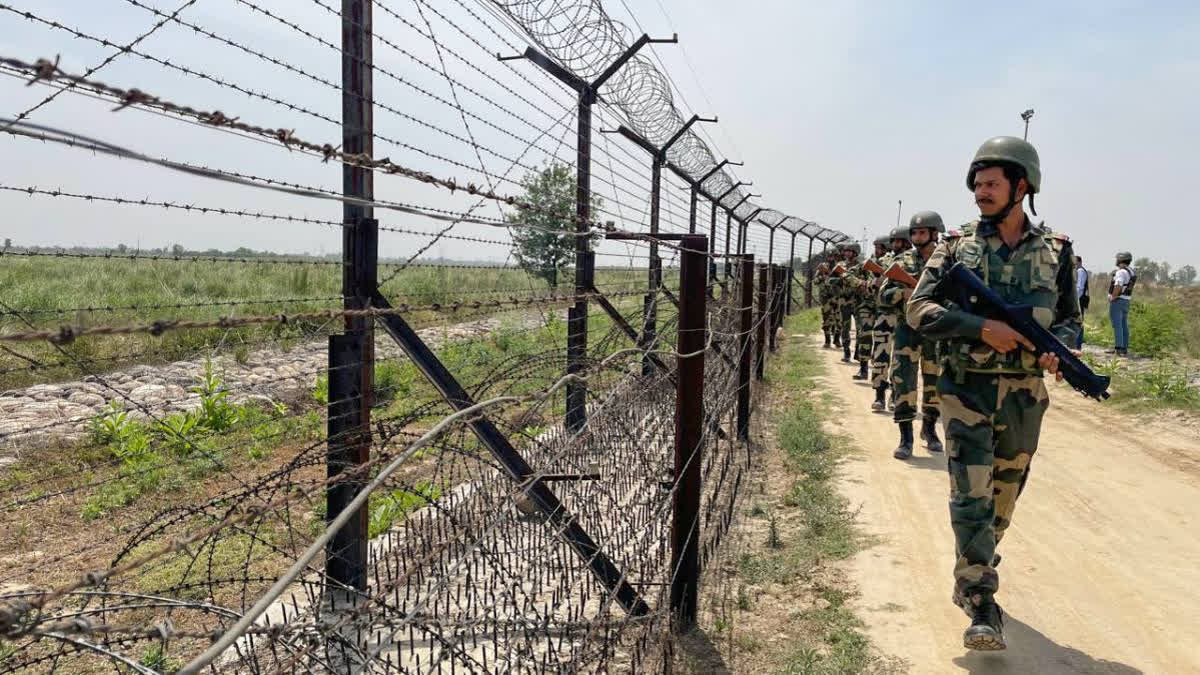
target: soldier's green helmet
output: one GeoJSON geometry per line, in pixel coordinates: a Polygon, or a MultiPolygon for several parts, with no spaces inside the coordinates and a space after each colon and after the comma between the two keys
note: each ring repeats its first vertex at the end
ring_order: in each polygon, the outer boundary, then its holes
{"type": "Polygon", "coordinates": [[[1131,264],[1133,261],[1132,253],[1128,252],[1120,252],[1116,254],[1116,263],[1122,263],[1131,264]]]}
{"type": "Polygon", "coordinates": [[[879,246],[886,247],[890,246],[891,237],[882,235],[875,238],[873,242],[875,246],[879,246]]]}
{"type": "Polygon", "coordinates": [[[853,252],[856,254],[861,254],[861,247],[859,243],[855,242],[850,242],[842,245],[840,249],[844,251],[848,250],[853,252]]]}
{"type": "Polygon", "coordinates": [[[908,228],[902,227],[898,227],[891,230],[889,237],[889,240],[903,240],[908,241],[910,238],[908,228]]]}
{"type": "Polygon", "coordinates": [[[912,230],[922,228],[928,228],[940,233],[944,233],[947,230],[939,213],[931,211],[921,211],[913,215],[907,228],[906,231],[910,236],[912,230]]]}
{"type": "Polygon", "coordinates": [[[974,191],[974,179],[976,171],[975,165],[981,162],[994,163],[1011,163],[1019,166],[1024,170],[1027,183],[1029,184],[1029,194],[1035,194],[1040,191],[1041,179],[1040,161],[1036,149],[1024,139],[1008,136],[998,136],[989,139],[982,144],[975,154],[967,174],[966,183],[969,190],[974,191]]]}

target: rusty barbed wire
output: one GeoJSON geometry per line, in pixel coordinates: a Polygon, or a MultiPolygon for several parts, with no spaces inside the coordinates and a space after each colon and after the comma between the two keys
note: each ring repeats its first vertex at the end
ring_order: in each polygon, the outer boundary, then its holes
{"type": "MultiPolygon", "coordinates": [[[[155,207],[207,214],[229,215],[275,221],[282,221],[321,225],[340,228],[353,227],[345,222],[323,219],[234,208],[205,206],[189,203],[168,202],[143,198],[134,198],[73,192],[57,189],[45,189],[32,186],[20,187],[0,184],[0,191],[12,192],[55,197],[64,197],[94,202],[104,202],[125,205],[155,207]]],[[[512,242],[508,241],[461,235],[447,234],[441,238],[463,241],[510,246],[512,242]]],[[[380,224],[377,229],[388,232],[419,236],[432,236],[436,233],[380,224]]],[[[399,205],[417,208],[452,216],[465,216],[466,214],[439,209],[395,202],[399,205]]],[[[498,225],[504,221],[495,221],[498,225]]]]}
{"type": "MultiPolygon", "coordinates": [[[[211,328],[228,329],[248,325],[274,323],[285,324],[292,322],[320,319],[353,318],[371,318],[423,311],[452,313],[464,309],[517,307],[572,302],[598,296],[598,292],[581,294],[538,296],[486,301],[458,301],[420,305],[401,304],[390,309],[333,309],[285,314],[237,317],[231,316],[209,321],[202,320],[164,319],[141,325],[109,326],[102,325],[77,327],[63,326],[53,331],[34,331],[0,334],[0,341],[46,341],[60,345],[68,344],[81,337],[96,335],[123,335],[146,333],[155,336],[174,330],[211,328]]],[[[630,295],[644,295],[644,291],[610,293],[608,297],[622,297],[630,295]]]]}

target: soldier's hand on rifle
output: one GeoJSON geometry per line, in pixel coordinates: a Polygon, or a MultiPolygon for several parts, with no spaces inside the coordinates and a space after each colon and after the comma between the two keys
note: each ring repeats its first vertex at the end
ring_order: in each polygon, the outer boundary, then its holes
{"type": "Polygon", "coordinates": [[[1063,373],[1059,371],[1059,359],[1054,353],[1046,352],[1041,355],[1038,360],[1038,366],[1044,370],[1056,376],[1056,381],[1062,381],[1064,377],[1063,373]]]}
{"type": "Polygon", "coordinates": [[[983,324],[981,340],[998,353],[1007,353],[1021,346],[1031,351],[1035,351],[1035,347],[1027,339],[1004,322],[986,319],[983,324]]]}
{"type": "MultiPolygon", "coordinates": [[[[1063,373],[1059,372],[1060,359],[1052,353],[1048,352],[1041,355],[1038,360],[1038,366],[1052,374],[1056,375],[1056,380],[1061,382],[1064,378],[1063,373]]],[[[1077,358],[1082,355],[1082,350],[1069,350],[1077,358]]]]}

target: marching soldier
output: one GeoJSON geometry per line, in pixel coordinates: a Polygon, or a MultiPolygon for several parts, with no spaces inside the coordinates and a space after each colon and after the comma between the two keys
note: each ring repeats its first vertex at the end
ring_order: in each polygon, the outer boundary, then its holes
{"type": "MultiPolygon", "coordinates": [[[[842,361],[846,363],[852,363],[852,348],[857,356],[857,350],[850,337],[851,325],[855,323],[861,294],[860,285],[861,278],[859,272],[858,257],[861,249],[858,243],[847,243],[839,246],[839,251],[843,257],[840,265],[845,271],[840,275],[841,279],[839,297],[839,301],[843,355],[842,361]]],[[[856,325],[856,334],[864,332],[862,325],[856,325]]]]}
{"type": "Polygon", "coordinates": [[[1035,358],[1032,344],[1006,323],[974,315],[943,297],[938,285],[955,263],[963,263],[1007,302],[1033,305],[1033,317],[1067,345],[1074,344],[1079,328],[1080,311],[1075,290],[1071,239],[1032,223],[1021,205],[1027,195],[1035,216],[1034,199],[1042,184],[1038,154],[1031,144],[1016,137],[994,137],[981,145],[967,171],[966,186],[973,192],[981,218],[948,235],[934,248],[907,307],[906,321],[928,338],[942,340],[947,351],[937,386],[946,431],[948,468],[951,480],[950,517],[956,545],[953,600],[972,618],[962,640],[968,649],[993,650],[1005,648],[1002,613],[994,597],[999,585],[996,549],[1012,519],[1017,499],[1026,484],[1049,399],[1042,373],[1048,372],[1062,379],[1057,358],[1050,352],[1035,358]]]}
{"type": "MultiPolygon", "coordinates": [[[[896,402],[893,419],[899,425],[900,441],[893,454],[898,459],[907,459],[912,456],[914,442],[913,425],[917,411],[917,378],[919,369],[921,376],[921,404],[922,422],[921,437],[931,453],[943,452],[943,447],[936,430],[939,413],[936,384],[940,369],[936,342],[922,336],[902,320],[897,327],[893,339],[893,359],[891,381],[896,402]]],[[[939,234],[946,231],[939,213],[923,211],[914,215],[905,231],[913,247],[897,258],[900,268],[906,273],[914,277],[918,276],[935,248],[939,234]]],[[[889,279],[880,292],[881,303],[901,313],[914,290],[902,282],[889,279]]]]}
{"type": "MultiPolygon", "coordinates": [[[[871,385],[877,395],[871,409],[876,412],[886,412],[887,373],[890,365],[892,336],[898,317],[895,308],[886,306],[880,301],[877,292],[872,292],[873,306],[875,319],[872,334],[872,351],[870,368],[871,378],[871,385]]],[[[895,258],[895,238],[897,233],[894,231],[887,236],[876,239],[877,250],[881,245],[885,252],[875,260],[885,269],[891,265],[895,258]]],[[[881,287],[885,280],[881,274],[874,282],[873,291],[881,287]]],[[[908,235],[905,231],[905,241],[908,235]]]]}
{"type": "Polygon", "coordinates": [[[825,340],[823,346],[827,349],[831,347],[831,334],[835,328],[832,316],[834,311],[830,289],[829,279],[830,268],[827,263],[822,262],[817,265],[814,281],[821,310],[822,326],[825,340]]]}

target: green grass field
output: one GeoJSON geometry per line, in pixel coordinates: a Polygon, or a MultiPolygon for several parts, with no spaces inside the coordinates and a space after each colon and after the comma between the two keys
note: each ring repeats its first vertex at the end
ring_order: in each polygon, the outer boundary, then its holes
{"type": "MultiPolygon", "coordinates": [[[[340,307],[341,267],[335,264],[297,265],[201,261],[91,259],[3,256],[0,262],[0,332],[9,333],[56,327],[141,324],[163,319],[214,320],[221,317],[290,314],[340,307]]],[[[169,331],[158,338],[145,334],[82,338],[60,349],[44,342],[5,343],[0,351],[0,390],[79,377],[90,372],[105,372],[134,364],[159,364],[222,351],[242,354],[271,345],[286,348],[297,341],[325,334],[330,322],[326,319],[239,327],[169,331]]],[[[387,264],[378,270],[383,290],[393,303],[414,305],[541,296],[553,292],[545,282],[514,268],[412,266],[391,277],[397,266],[387,264]]],[[[635,268],[599,268],[595,279],[602,292],[624,292],[645,288],[647,271],[635,268]]],[[[456,314],[415,311],[405,317],[415,326],[464,321],[481,316],[487,310],[461,310],[456,314]]],[[[664,284],[677,287],[677,271],[666,270],[664,284]]],[[[567,294],[574,286],[570,276],[559,285],[558,294],[567,294]]]]}

